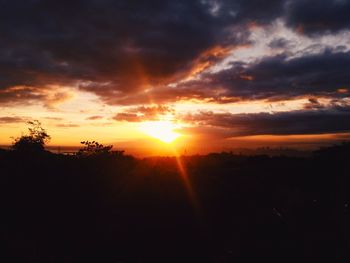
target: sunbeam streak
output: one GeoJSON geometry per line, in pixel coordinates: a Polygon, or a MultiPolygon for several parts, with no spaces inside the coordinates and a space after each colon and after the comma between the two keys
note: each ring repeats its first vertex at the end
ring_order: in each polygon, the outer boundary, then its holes
{"type": "Polygon", "coordinates": [[[177,152],[175,148],[173,148],[173,149],[175,156],[178,170],[183,182],[187,193],[193,207],[195,211],[198,216],[200,215],[200,206],[197,195],[196,194],[194,190],[191,182],[185,165],[182,159],[182,158],[177,152]]]}

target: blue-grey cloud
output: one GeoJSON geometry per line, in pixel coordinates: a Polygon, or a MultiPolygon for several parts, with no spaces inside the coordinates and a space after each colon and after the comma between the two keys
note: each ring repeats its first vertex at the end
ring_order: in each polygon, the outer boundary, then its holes
{"type": "Polygon", "coordinates": [[[195,124],[196,130],[209,130],[214,134],[218,134],[225,137],[247,136],[256,135],[292,135],[315,134],[338,133],[343,133],[350,132],[350,106],[342,106],[334,107],[321,110],[299,110],[287,112],[269,113],[236,114],[228,113],[201,112],[196,114],[189,114],[183,117],[184,121],[195,124]]]}
{"type": "Polygon", "coordinates": [[[242,63],[233,63],[231,68],[219,72],[204,74],[201,79],[188,82],[183,84],[182,88],[192,90],[194,89],[207,90],[209,95],[212,88],[221,88],[223,91],[212,99],[218,102],[231,102],[235,99],[258,99],[281,100],[310,95],[341,97],[345,97],[349,96],[350,86],[348,73],[347,69],[350,69],[350,52],[335,52],[331,50],[327,50],[319,54],[313,54],[291,59],[284,55],[263,58],[256,62],[251,64],[242,63]],[[230,98],[231,96],[232,100],[223,100],[222,98],[230,98]]]}
{"type": "Polygon", "coordinates": [[[297,30],[301,33],[309,35],[315,35],[336,32],[350,28],[350,22],[349,18],[350,14],[350,1],[346,0],[293,0],[287,2],[285,19],[286,18],[287,25],[297,30]]]}

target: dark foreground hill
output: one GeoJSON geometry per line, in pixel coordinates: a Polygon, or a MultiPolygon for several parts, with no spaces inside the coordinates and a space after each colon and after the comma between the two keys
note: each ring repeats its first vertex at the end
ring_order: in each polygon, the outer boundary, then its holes
{"type": "Polygon", "coordinates": [[[300,158],[257,156],[247,157],[224,153],[180,158],[156,158],[141,160],[122,155],[82,156],[68,156],[48,153],[32,154],[9,151],[0,151],[0,196],[1,213],[0,220],[1,262],[309,262],[350,262],[350,148],[347,144],[317,151],[311,158],[300,158]]]}

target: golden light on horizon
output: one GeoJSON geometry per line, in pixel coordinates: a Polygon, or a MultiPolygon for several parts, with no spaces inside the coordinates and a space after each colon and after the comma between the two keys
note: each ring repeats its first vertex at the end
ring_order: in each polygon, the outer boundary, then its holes
{"type": "Polygon", "coordinates": [[[147,135],[157,139],[165,143],[169,144],[173,142],[179,137],[182,135],[174,131],[180,126],[170,121],[148,121],[146,122],[142,122],[139,127],[140,131],[141,131],[147,135]]]}

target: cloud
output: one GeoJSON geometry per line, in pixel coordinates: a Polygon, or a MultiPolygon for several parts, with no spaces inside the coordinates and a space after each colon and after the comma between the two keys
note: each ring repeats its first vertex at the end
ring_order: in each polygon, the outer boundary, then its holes
{"type": "Polygon", "coordinates": [[[147,121],[153,121],[158,120],[162,117],[166,115],[172,115],[176,112],[170,107],[165,105],[154,105],[152,106],[144,106],[134,107],[118,113],[111,119],[113,119],[117,121],[138,122],[147,121]]]}
{"type": "Polygon", "coordinates": [[[94,115],[96,116],[91,116],[86,118],[86,120],[97,120],[105,118],[102,116],[94,115]]]}
{"type": "Polygon", "coordinates": [[[57,105],[65,102],[69,100],[73,97],[73,94],[70,92],[64,91],[60,91],[58,90],[57,92],[51,93],[46,94],[44,99],[43,102],[44,102],[44,106],[50,109],[54,109],[57,105]]]}
{"type": "Polygon", "coordinates": [[[129,112],[135,112],[143,114],[145,116],[152,116],[169,114],[174,112],[174,111],[171,107],[164,105],[156,105],[154,106],[141,106],[129,109],[129,112]]]}
{"type": "Polygon", "coordinates": [[[73,93],[69,90],[58,87],[44,87],[22,86],[15,86],[2,89],[0,88],[0,105],[7,106],[13,106],[19,104],[24,104],[29,105],[35,103],[39,101],[46,107],[50,109],[54,108],[59,104],[65,102],[73,97],[73,93]]]}
{"type": "Polygon", "coordinates": [[[122,113],[118,113],[111,119],[117,120],[115,121],[119,121],[136,122],[140,122],[144,119],[135,113],[130,113],[120,112],[122,113]]]}
{"type": "Polygon", "coordinates": [[[190,130],[200,133],[204,133],[208,132],[214,135],[217,134],[226,138],[240,136],[263,135],[287,135],[310,134],[341,133],[350,131],[350,108],[348,104],[345,106],[333,107],[322,110],[302,110],[286,112],[270,113],[237,114],[225,113],[202,112],[195,114],[190,114],[182,116],[182,120],[194,126],[190,130]]]}
{"type": "Polygon", "coordinates": [[[64,118],[56,117],[44,117],[45,119],[55,121],[62,121],[63,119],[64,118]]]}
{"type": "Polygon", "coordinates": [[[350,1],[346,0],[310,0],[306,1],[302,0],[292,0],[294,1],[289,1],[286,7],[286,16],[285,18],[287,25],[297,30],[301,33],[309,35],[318,35],[324,33],[331,33],[350,28],[350,22],[349,18],[350,10],[350,1]]]}
{"type": "Polygon", "coordinates": [[[23,102],[27,104],[34,100],[44,100],[45,96],[43,92],[39,89],[34,87],[18,86],[13,86],[15,87],[11,87],[4,89],[0,89],[0,104],[4,105],[9,104],[14,104],[21,103],[23,102]]]}
{"type": "Polygon", "coordinates": [[[274,39],[270,42],[268,46],[272,48],[276,48],[283,49],[287,48],[291,45],[292,45],[287,39],[283,38],[276,38],[274,39]]]}
{"type": "Polygon", "coordinates": [[[348,73],[346,69],[350,67],[350,52],[335,52],[332,50],[326,50],[321,53],[308,55],[290,59],[285,54],[269,57],[265,57],[250,64],[246,64],[242,62],[235,62],[231,64],[231,68],[217,72],[203,74],[202,78],[184,83],[179,88],[185,90],[200,90],[204,96],[202,99],[210,99],[220,103],[230,102],[240,99],[258,99],[281,100],[304,96],[318,95],[340,97],[348,97],[348,92],[339,92],[339,89],[346,91],[349,85],[349,80],[348,73]]]}
{"type": "Polygon", "coordinates": [[[80,125],[76,124],[69,123],[67,124],[57,124],[56,127],[63,128],[73,128],[80,127],[80,125]]]}
{"type": "Polygon", "coordinates": [[[20,117],[7,116],[4,116],[0,117],[0,122],[1,124],[18,123],[26,122],[27,120],[26,118],[20,117]]]}
{"type": "MultiPolygon", "coordinates": [[[[143,1],[96,1],[92,0],[60,1],[39,1],[33,0],[23,1],[15,0],[1,3],[0,14],[0,29],[2,41],[0,45],[0,90],[18,86],[40,89],[48,85],[71,85],[100,95],[107,103],[111,102],[108,97],[117,94],[126,96],[151,86],[156,87],[167,84],[188,76],[198,64],[205,65],[213,60],[213,56],[202,56],[215,47],[230,47],[246,43],[248,31],[244,29],[253,22],[257,24],[264,24],[279,16],[283,6],[283,1],[273,0],[264,4],[264,12],[259,11],[260,1],[255,0],[247,1],[216,1],[212,0],[194,1],[154,1],[150,3],[143,1]]],[[[29,92],[28,99],[41,100],[42,96],[37,96],[29,92]]],[[[8,101],[16,99],[9,95],[8,101]]]]}
{"type": "Polygon", "coordinates": [[[41,102],[50,109],[56,104],[70,98],[70,93],[55,90],[60,86],[70,87],[94,93],[99,96],[104,103],[114,105],[128,105],[169,102],[178,100],[197,99],[222,103],[233,102],[241,99],[298,96],[305,94],[329,93],[348,84],[345,80],[346,69],[349,65],[349,53],[339,47],[331,52],[312,56],[304,54],[299,58],[289,59],[286,54],[291,44],[287,38],[278,37],[269,43],[270,48],[284,50],[284,55],[261,58],[251,65],[244,60],[234,62],[231,68],[212,74],[207,72],[208,68],[225,59],[235,48],[248,45],[259,45],[248,39],[254,28],[265,27],[279,19],[292,29],[309,36],[333,33],[348,28],[350,23],[348,17],[350,2],[345,0],[299,1],[275,0],[265,1],[262,6],[261,0],[188,0],[171,1],[155,0],[151,2],[139,1],[86,0],[62,1],[15,0],[2,2],[0,7],[0,35],[3,40],[0,45],[0,104],[24,104],[41,102]]]}

